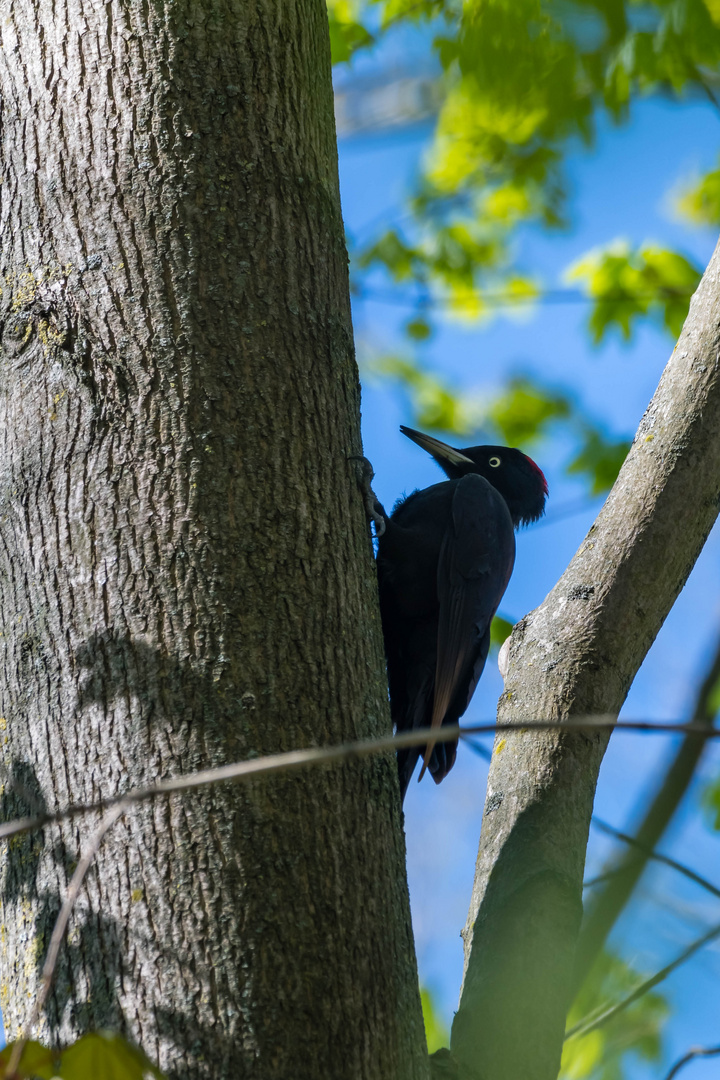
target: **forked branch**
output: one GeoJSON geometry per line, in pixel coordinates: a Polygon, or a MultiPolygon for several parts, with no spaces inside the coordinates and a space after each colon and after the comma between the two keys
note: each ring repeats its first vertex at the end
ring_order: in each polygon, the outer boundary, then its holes
{"type": "Polygon", "coordinates": [[[717,515],[720,490],[720,253],[717,248],[692,303],[682,334],[640,425],[624,466],[598,518],[560,581],[541,605],[517,625],[510,641],[508,670],[498,712],[500,722],[535,714],[556,719],[558,730],[530,738],[521,731],[497,737],[490,771],[473,895],[465,932],[466,968],[462,999],[453,1027],[452,1051],[463,1076],[494,1080],[555,1080],[558,1071],[580,919],[583,865],[595,787],[608,733],[574,733],[562,727],[569,715],[619,712],[636,672],[691,571],[717,515]]]}

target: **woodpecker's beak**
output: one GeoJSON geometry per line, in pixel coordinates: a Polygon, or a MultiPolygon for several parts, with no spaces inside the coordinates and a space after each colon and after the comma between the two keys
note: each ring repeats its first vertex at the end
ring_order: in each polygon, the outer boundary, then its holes
{"type": "Polygon", "coordinates": [[[400,429],[402,433],[433,456],[436,461],[441,464],[447,463],[452,465],[459,466],[466,464],[475,465],[473,461],[458,450],[428,435],[401,425],[400,429]]]}

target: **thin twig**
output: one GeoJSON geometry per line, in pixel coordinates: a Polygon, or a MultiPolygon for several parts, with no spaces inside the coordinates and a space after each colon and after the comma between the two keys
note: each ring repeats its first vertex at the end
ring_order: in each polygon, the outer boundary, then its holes
{"type": "Polygon", "coordinates": [[[703,75],[695,63],[686,58],[688,64],[688,68],[691,74],[698,84],[701,89],[705,94],[710,103],[719,114],[720,112],[720,102],[716,96],[712,88],[703,75]]]}
{"type": "Polygon", "coordinates": [[[24,1048],[39,1018],[50,991],[55,972],[60,949],[70,917],[87,873],[105,837],[109,831],[129,807],[130,803],[124,800],[115,804],[108,812],[98,828],[91,838],[87,848],[77,865],[69,885],[66,896],[56,920],[42,972],[41,986],[25,1031],[24,1035],[14,1043],[8,1064],[3,1075],[5,1080],[18,1080],[17,1071],[24,1048]]]}
{"type": "Polygon", "coordinates": [[[603,872],[592,878],[586,879],[583,882],[583,889],[589,889],[605,883],[619,872],[617,869],[612,869],[607,871],[603,872]]]}
{"type": "Polygon", "coordinates": [[[14,820],[0,825],[0,841],[79,815],[105,809],[122,801],[134,803],[166,795],[198,789],[224,782],[244,782],[264,776],[291,773],[313,766],[359,759],[376,754],[424,744],[430,737],[436,742],[452,741],[472,735],[506,733],[524,734],[561,730],[565,733],[611,731],[615,730],[648,733],[696,735],[704,739],[720,737],[720,730],[699,724],[663,723],[648,721],[615,721],[613,714],[586,717],[575,721],[518,721],[511,723],[490,722],[466,727],[448,725],[438,729],[425,728],[390,736],[347,743],[325,748],[313,748],[270,755],[188,774],[84,804],[72,804],[60,811],[14,820]]]}
{"type": "Polygon", "coordinates": [[[704,946],[720,935],[720,924],[717,924],[705,934],[690,945],[681,955],[650,978],[641,983],[635,990],[624,999],[607,1009],[594,1019],[590,1020],[586,1019],[581,1020],[566,1032],[564,1041],[588,1034],[605,1024],[661,982],[677,968],[704,946]]]}
{"type": "Polygon", "coordinates": [[[478,756],[485,761],[488,762],[492,759],[492,751],[472,738],[465,738],[464,741],[467,746],[478,756]]]}
{"type": "MultiPolygon", "coordinates": [[[[639,881],[651,852],[656,851],[691,782],[706,746],[706,741],[687,736],[677,748],[673,758],[646,809],[635,833],[635,851],[616,856],[605,870],[612,871],[605,886],[596,892],[587,906],[575,956],[575,988],[577,993],[587,978],[611,931],[630,899],[639,881]]],[[[696,696],[690,723],[693,729],[698,725],[712,729],[717,712],[716,691],[720,678],[720,636],[696,696]]]]}
{"type": "MultiPolygon", "coordinates": [[[[720,897],[720,888],[716,886],[684,864],[653,850],[648,850],[646,846],[635,838],[624,833],[593,815],[591,821],[597,828],[641,852],[643,856],[643,865],[646,860],[652,860],[663,864],[679,872],[717,897],[720,897]]],[[[606,877],[617,873],[621,870],[617,868],[607,872],[606,877]]]]}
{"type": "Polygon", "coordinates": [[[694,1047],[675,1063],[668,1074],[665,1080],[673,1080],[684,1066],[697,1057],[706,1057],[715,1056],[720,1054],[720,1045],[713,1047],[694,1047]]]}

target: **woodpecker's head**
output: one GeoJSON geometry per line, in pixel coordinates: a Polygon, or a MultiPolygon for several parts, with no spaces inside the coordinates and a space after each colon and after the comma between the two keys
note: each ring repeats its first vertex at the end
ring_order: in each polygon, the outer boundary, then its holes
{"type": "Polygon", "coordinates": [[[548,487],[544,474],[533,460],[516,448],[488,445],[457,449],[430,436],[401,425],[401,431],[409,438],[430,453],[450,479],[458,479],[470,473],[481,474],[505,499],[515,527],[536,521],[544,513],[548,487]]]}

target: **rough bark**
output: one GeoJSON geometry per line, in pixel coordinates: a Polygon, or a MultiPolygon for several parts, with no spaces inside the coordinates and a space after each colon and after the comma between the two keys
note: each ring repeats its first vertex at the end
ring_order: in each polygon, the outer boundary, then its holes
{"type": "MultiPolygon", "coordinates": [[[[385,733],[389,726],[371,550],[350,454],[359,452],[359,396],[350,325],[347,267],[339,202],[326,14],[321,0],[67,0],[14,0],[0,22],[0,246],[2,295],[0,299],[0,707],[6,772],[2,816],[97,797],[166,776],[267,752],[385,733]]],[[[66,1041],[89,1028],[110,1025],[137,1039],[173,1078],[410,1077],[427,1075],[409,916],[394,761],[389,757],[156,803],[132,811],[103,847],[76,916],[40,1035],[66,1041]]],[[[2,1010],[10,1039],[22,1030],[35,994],[49,933],[89,821],[23,838],[4,852],[1,890],[2,1010]]]]}
{"type": "Polygon", "coordinates": [[[489,778],[473,895],[465,932],[466,968],[462,999],[453,1027],[452,1050],[465,1075],[490,1080],[554,1080],[558,1070],[566,1010],[571,992],[574,952],[581,916],[582,873],[595,784],[608,737],[602,733],[570,733],[561,726],[569,717],[619,712],[634,676],[696,560],[718,512],[720,487],[720,253],[717,249],[692,303],[683,332],[638,430],[630,452],[608,500],[565,574],[540,607],[520,622],[513,632],[498,720],[522,724],[525,719],[558,720],[558,730],[544,735],[519,733],[496,738],[489,778]]]}

